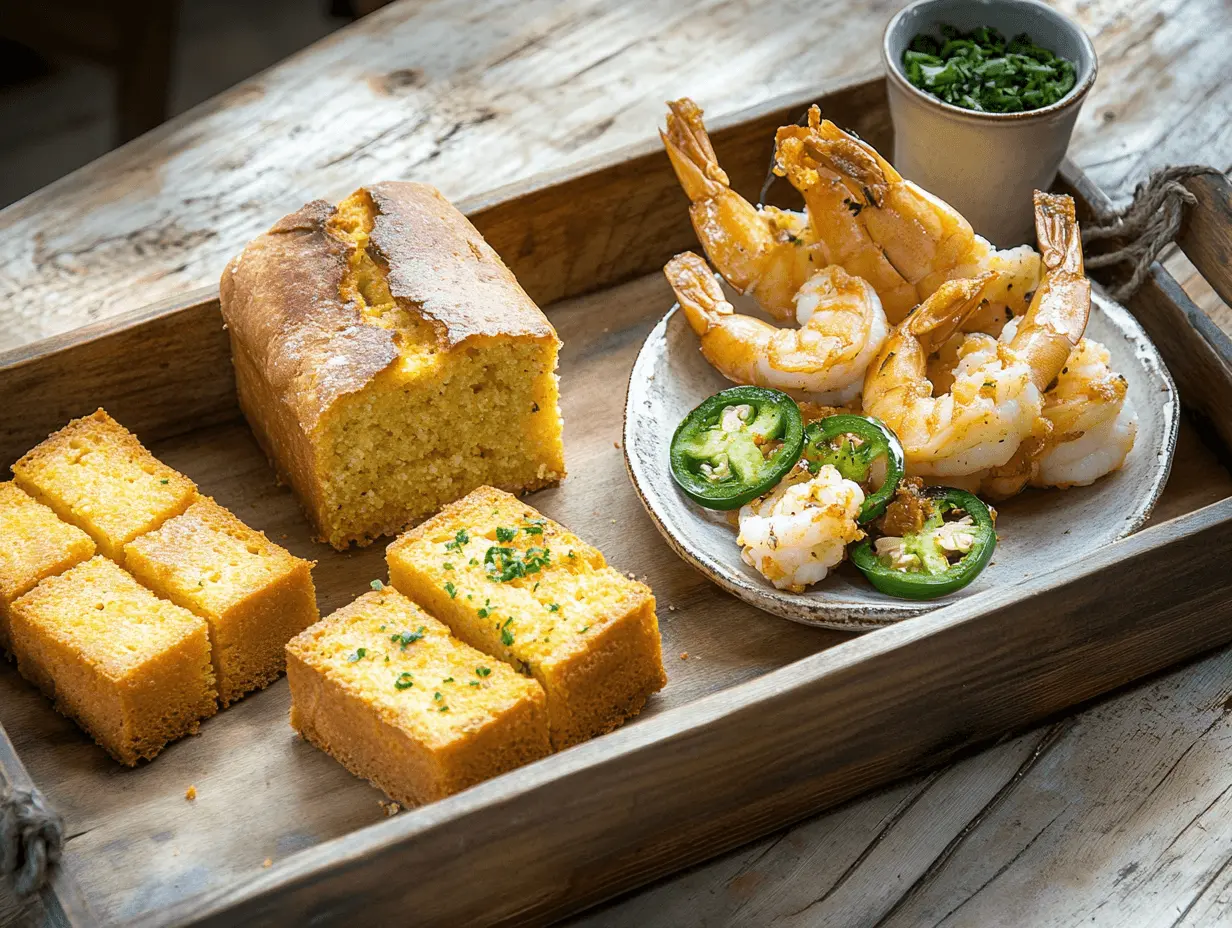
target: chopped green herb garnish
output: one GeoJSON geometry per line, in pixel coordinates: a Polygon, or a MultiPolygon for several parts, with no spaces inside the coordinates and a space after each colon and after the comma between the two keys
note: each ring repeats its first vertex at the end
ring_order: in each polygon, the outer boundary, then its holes
{"type": "Polygon", "coordinates": [[[440,712],[444,712],[449,711],[449,707],[447,705],[443,705],[438,708],[439,713],[440,712]]]}
{"type": "Polygon", "coordinates": [[[395,634],[391,636],[391,641],[399,644],[404,651],[408,645],[423,639],[426,633],[426,627],[420,626],[418,630],[413,633],[408,631],[395,634]]]}
{"type": "Polygon", "coordinates": [[[456,598],[457,590],[455,586],[452,582],[448,581],[444,584],[444,589],[449,595],[451,599],[456,598]]]}
{"type": "Polygon", "coordinates": [[[371,588],[375,591],[382,591],[384,588],[384,583],[378,579],[373,579],[370,584],[371,588]]]}
{"type": "Polygon", "coordinates": [[[460,551],[465,545],[469,543],[470,539],[468,532],[464,529],[458,529],[453,540],[445,544],[446,550],[460,551]]]}
{"type": "Polygon", "coordinates": [[[356,650],[352,656],[348,657],[347,662],[352,663],[357,662],[365,657],[367,653],[366,648],[361,647],[356,650]]]}
{"type": "Polygon", "coordinates": [[[442,566],[446,570],[454,570],[454,565],[449,562],[444,562],[442,566]]]}
{"type": "Polygon", "coordinates": [[[469,561],[469,566],[478,566],[479,562],[477,558],[473,557],[469,561]]]}
{"type": "Polygon", "coordinates": [[[169,484],[169,478],[164,478],[160,480],[160,484],[165,485],[169,484]]]}
{"type": "Polygon", "coordinates": [[[441,692],[435,691],[433,697],[435,701],[440,701],[443,697],[441,692]]]}
{"type": "Polygon", "coordinates": [[[395,681],[395,688],[399,690],[403,690],[413,686],[413,680],[411,672],[404,672],[399,675],[395,681]]]}
{"type": "Polygon", "coordinates": [[[495,533],[497,541],[503,543],[511,542],[516,536],[517,532],[517,528],[497,527],[495,533]]]}
{"type": "Polygon", "coordinates": [[[547,606],[548,612],[558,612],[560,608],[559,603],[552,603],[547,606]]]}
{"type": "Polygon", "coordinates": [[[965,33],[952,25],[941,24],[941,38],[922,33],[914,37],[902,57],[903,71],[911,84],[949,104],[970,110],[997,113],[1023,112],[1049,106],[1057,102],[1072,90],[1076,83],[1076,69],[1074,63],[1035,43],[1028,34],[1022,33],[1007,41],[1003,34],[991,27],[980,27],[965,33]]]}
{"type": "Polygon", "coordinates": [[[442,682],[445,683],[450,683],[454,682],[454,679],[451,675],[450,677],[444,678],[442,682]]]}
{"type": "Polygon", "coordinates": [[[477,612],[478,617],[483,618],[487,618],[491,614],[489,609],[485,607],[481,607],[477,612]]]}
{"type": "Polygon", "coordinates": [[[485,678],[491,674],[491,669],[485,666],[480,666],[476,668],[476,675],[482,678],[485,678]]]}
{"type": "Polygon", "coordinates": [[[501,632],[501,640],[503,645],[507,647],[512,645],[514,642],[514,637],[507,627],[502,627],[501,632]]]}
{"type": "Polygon", "coordinates": [[[535,519],[537,520],[529,520],[529,523],[522,530],[528,535],[542,535],[544,530],[545,520],[535,519]]]}
{"type": "Polygon", "coordinates": [[[480,682],[478,681],[468,681],[468,685],[472,687],[478,687],[480,686],[480,682]]]}
{"type": "Polygon", "coordinates": [[[589,630],[590,626],[588,625],[580,629],[580,633],[585,633],[589,630]]]}

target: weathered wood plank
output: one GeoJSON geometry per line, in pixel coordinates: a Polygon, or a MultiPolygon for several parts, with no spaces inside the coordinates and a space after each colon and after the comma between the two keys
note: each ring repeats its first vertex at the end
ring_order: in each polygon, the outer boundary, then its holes
{"type": "MultiPolygon", "coordinates": [[[[875,70],[880,31],[898,2],[861,8],[796,0],[767,5],[740,0],[697,0],[665,6],[650,0],[625,3],[487,0],[463,5],[436,0],[392,6],[0,213],[0,304],[8,308],[0,347],[10,346],[214,283],[229,256],[279,216],[316,196],[339,196],[372,179],[413,178],[434,181],[453,199],[461,199],[652,138],[666,97],[693,94],[716,118],[786,93],[875,70]]],[[[1232,161],[1232,94],[1221,36],[1232,26],[1232,14],[1220,0],[1066,0],[1058,4],[1089,29],[1101,58],[1101,76],[1078,123],[1073,155],[1114,196],[1124,196],[1150,167],[1170,161],[1232,161]]]]}

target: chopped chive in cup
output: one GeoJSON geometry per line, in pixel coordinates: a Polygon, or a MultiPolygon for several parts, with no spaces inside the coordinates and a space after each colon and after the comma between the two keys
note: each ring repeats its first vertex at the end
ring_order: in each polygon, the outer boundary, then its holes
{"type": "Polygon", "coordinates": [[[1076,85],[1076,69],[1074,63],[1036,44],[1027,33],[1020,34],[1008,41],[996,28],[982,27],[964,32],[951,25],[941,24],[941,39],[926,33],[916,34],[903,54],[903,68],[908,81],[917,88],[955,106],[975,111],[1005,113],[1029,111],[1052,105],[1061,99],[1076,85]]]}

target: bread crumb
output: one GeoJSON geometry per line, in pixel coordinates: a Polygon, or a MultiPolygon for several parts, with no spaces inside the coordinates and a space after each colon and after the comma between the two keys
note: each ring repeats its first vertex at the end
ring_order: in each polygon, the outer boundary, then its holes
{"type": "Polygon", "coordinates": [[[673,604],[668,604],[668,612],[672,612],[676,611],[676,606],[673,604]]]}
{"type": "Polygon", "coordinates": [[[679,657],[682,661],[687,660],[689,656],[687,651],[680,653],[679,657]]]}
{"type": "Polygon", "coordinates": [[[391,801],[387,802],[381,800],[377,803],[382,807],[385,812],[386,816],[391,817],[397,814],[401,811],[401,806],[396,802],[391,801]]]}
{"type": "Polygon", "coordinates": [[[619,441],[614,441],[613,443],[613,447],[619,450],[621,446],[619,441]]]}
{"type": "Polygon", "coordinates": [[[197,791],[195,785],[190,785],[185,792],[185,798],[189,801],[194,801],[197,797],[197,791]]]}
{"type": "Polygon", "coordinates": [[[268,857],[263,860],[262,864],[263,868],[267,868],[271,867],[273,862],[271,858],[268,857]]]}

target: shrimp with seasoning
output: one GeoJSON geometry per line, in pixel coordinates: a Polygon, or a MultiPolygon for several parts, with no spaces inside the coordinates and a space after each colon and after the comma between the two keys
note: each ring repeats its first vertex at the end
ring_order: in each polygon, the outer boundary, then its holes
{"type": "Polygon", "coordinates": [[[1046,271],[1027,312],[1002,341],[980,333],[964,339],[949,392],[937,397],[927,375],[927,357],[945,343],[976,308],[990,273],[968,281],[948,281],[893,332],[866,377],[863,403],[866,414],[878,416],[895,430],[904,446],[909,473],[930,477],[971,478],[996,497],[1021,490],[1048,444],[1054,426],[1043,413],[1043,393],[1060,373],[1085,330],[1090,308],[1090,285],[1084,274],[1080,235],[1071,197],[1035,192],[1036,230],[1046,271]]]}
{"type": "Polygon", "coordinates": [[[914,306],[934,293],[946,280],[971,278],[988,271],[994,274],[985,290],[986,305],[970,323],[985,328],[1005,321],[1024,311],[1039,278],[1039,256],[1028,246],[1000,251],[974,232],[966,219],[948,204],[902,177],[873,147],[822,118],[818,107],[809,108],[808,125],[781,127],[776,136],[776,173],[788,178],[804,197],[814,237],[825,247],[824,259],[866,279],[878,290],[891,323],[899,323],[914,306]]]}
{"type": "Polygon", "coordinates": [[[664,272],[693,331],[699,336],[703,355],[721,373],[733,382],[773,388],[808,397],[819,403],[841,404],[852,400],[862,389],[865,371],[885,341],[889,328],[876,291],[867,283],[832,265],[815,272],[794,295],[795,314],[800,328],[780,328],[752,316],[737,313],[725,298],[719,281],[702,257],[687,251],[671,259],[664,272]]]}
{"type": "Polygon", "coordinates": [[[807,279],[820,267],[830,262],[820,260],[821,248],[813,239],[809,224],[802,214],[770,207],[757,208],[731,188],[727,174],[721,169],[702,120],[703,111],[691,100],[686,98],[668,103],[670,111],[660,136],[682,187],[690,201],[690,215],[696,235],[713,265],[738,292],[752,296],[761,308],[780,321],[790,320],[796,315],[795,296],[807,279]]]}
{"type": "Polygon", "coordinates": [[[864,534],[857,524],[856,518],[865,497],[858,484],[846,479],[832,465],[823,465],[815,476],[800,465],[770,493],[746,505],[740,511],[738,544],[742,545],[742,559],[780,589],[801,592],[809,585],[820,581],[845,558],[847,545],[863,538],[864,534]]]}

